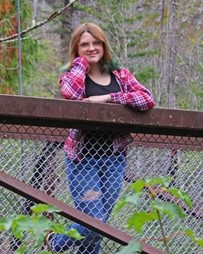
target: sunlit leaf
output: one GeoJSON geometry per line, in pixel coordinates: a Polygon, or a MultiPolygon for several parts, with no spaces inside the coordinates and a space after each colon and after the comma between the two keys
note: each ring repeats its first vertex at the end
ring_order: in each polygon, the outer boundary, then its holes
{"type": "Polygon", "coordinates": [[[203,239],[201,239],[195,238],[194,241],[203,248],[203,239]]]}
{"type": "Polygon", "coordinates": [[[139,192],[143,190],[143,189],[146,185],[146,184],[145,180],[139,179],[138,180],[134,182],[134,183],[130,185],[129,189],[132,190],[136,191],[134,192],[139,192]]]}

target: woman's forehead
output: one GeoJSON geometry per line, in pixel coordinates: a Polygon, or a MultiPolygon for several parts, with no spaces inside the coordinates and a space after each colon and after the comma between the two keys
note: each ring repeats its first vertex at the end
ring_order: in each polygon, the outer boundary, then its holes
{"type": "Polygon", "coordinates": [[[92,34],[88,32],[84,32],[84,34],[83,32],[80,38],[80,41],[88,41],[95,40],[95,38],[92,34]]]}

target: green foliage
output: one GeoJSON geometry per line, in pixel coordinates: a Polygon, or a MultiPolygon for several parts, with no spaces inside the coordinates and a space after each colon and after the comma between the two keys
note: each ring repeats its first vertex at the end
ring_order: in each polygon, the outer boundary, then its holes
{"type": "Polygon", "coordinates": [[[141,251],[141,246],[137,241],[133,240],[131,240],[127,246],[120,251],[119,250],[119,254],[135,254],[135,250],[137,253],[141,253],[142,249],[141,251]]]}
{"type": "MultiPolygon", "coordinates": [[[[91,15],[94,19],[98,20],[97,24],[101,26],[107,33],[111,39],[111,45],[113,54],[119,57],[121,63],[125,64],[128,63],[128,54],[131,52],[128,52],[128,47],[134,49],[134,46],[140,41],[134,36],[139,29],[127,29],[128,26],[133,27],[136,21],[139,21],[143,19],[143,14],[139,12],[138,13],[132,12],[135,1],[120,1],[114,2],[116,1],[98,0],[96,9],[91,8],[86,5],[82,5],[77,2],[74,4],[74,8],[81,11],[85,12],[90,18],[91,15]],[[127,51],[127,55],[123,53],[127,51]],[[106,13],[106,15],[103,14],[106,13]]],[[[92,19],[86,18],[85,22],[92,19]]]]}
{"type": "Polygon", "coordinates": [[[191,108],[190,105],[193,105],[193,109],[195,110],[199,110],[199,111],[203,110],[203,91],[202,86],[203,88],[203,82],[200,80],[194,81],[196,80],[191,80],[191,78],[189,78],[188,84],[189,88],[186,90],[180,92],[182,93],[177,94],[177,101],[179,108],[183,109],[187,109],[191,108]],[[191,91],[188,94],[188,90],[191,91]]]}
{"type": "Polygon", "coordinates": [[[152,51],[143,51],[132,54],[132,57],[146,57],[155,56],[159,53],[155,50],[150,50],[152,51]]]}
{"type": "Polygon", "coordinates": [[[150,81],[155,82],[159,77],[159,75],[154,68],[150,66],[145,66],[147,67],[144,67],[139,71],[136,73],[136,78],[142,83],[148,83],[150,81]]]}
{"type": "MultiPolygon", "coordinates": [[[[21,53],[22,71],[23,91],[23,95],[47,97],[55,97],[58,93],[58,69],[60,65],[58,58],[56,60],[55,52],[51,43],[46,39],[41,39],[33,34],[25,34],[21,40],[21,53]]],[[[13,40],[0,44],[0,59],[1,63],[0,68],[0,81],[1,85],[0,89],[0,93],[6,93],[19,94],[19,73],[18,50],[18,40],[13,40]]],[[[17,24],[16,1],[10,1],[9,12],[5,9],[0,12],[1,24],[2,29],[1,36],[6,37],[17,33],[17,24]]],[[[31,7],[26,0],[22,0],[20,3],[21,10],[20,14],[21,22],[21,31],[31,26],[32,16],[33,15],[31,7]]],[[[39,31],[35,29],[35,33],[39,33],[39,31]]]]}
{"type": "Polygon", "coordinates": [[[141,212],[133,214],[129,219],[128,217],[127,224],[127,228],[130,229],[134,229],[139,233],[141,232],[142,228],[145,224],[145,223],[150,222],[156,220],[158,220],[158,216],[156,212],[152,211],[152,212],[145,211],[141,211],[141,212]]]}
{"type": "Polygon", "coordinates": [[[201,15],[200,0],[197,0],[193,6],[190,1],[186,3],[180,2],[176,9],[176,21],[172,29],[170,15],[172,16],[171,3],[166,1],[142,0],[144,1],[125,1],[97,0],[94,5],[88,3],[82,4],[78,0],[74,5],[74,9],[79,10],[83,13],[84,22],[93,20],[106,31],[110,40],[113,54],[117,55],[122,65],[127,67],[137,74],[137,66],[139,66],[139,70],[144,70],[135,77],[146,85],[146,82],[156,81],[157,87],[153,89],[155,99],[159,99],[157,106],[166,107],[168,102],[167,98],[169,94],[166,86],[168,74],[174,80],[171,91],[175,94],[176,108],[203,110],[202,87],[202,67],[200,61],[202,42],[199,21],[201,15]],[[174,46],[177,51],[174,61],[175,64],[173,73],[169,73],[169,67],[168,44],[171,40],[170,36],[174,36],[174,46]],[[195,83],[194,91],[191,86],[191,73],[195,83]],[[155,71],[149,74],[147,70],[148,66],[155,71]],[[191,66],[190,63],[195,63],[197,66],[191,66]],[[194,22],[189,22],[191,17],[194,22]],[[179,65],[177,61],[182,61],[179,65]],[[170,34],[173,30],[173,35],[170,34]]]}
{"type": "MultiPolygon", "coordinates": [[[[201,0],[181,2],[176,6],[176,20],[172,35],[170,29],[171,3],[166,1],[152,0],[135,1],[135,0],[122,1],[106,0],[98,0],[96,1],[75,1],[71,8],[72,13],[79,11],[76,22],[71,24],[75,19],[70,18],[65,31],[61,26],[62,16],[46,25],[46,33],[38,28],[26,34],[22,40],[23,86],[23,95],[49,97],[58,97],[58,70],[61,65],[60,60],[60,55],[65,49],[61,47],[60,41],[64,42],[63,39],[63,33],[70,32],[77,22],[95,22],[99,25],[106,31],[111,43],[112,53],[118,57],[121,64],[130,69],[135,73],[140,72],[136,78],[148,86],[147,82],[149,82],[149,86],[154,94],[155,100],[158,99],[157,106],[166,107],[168,102],[167,77],[171,76],[172,84],[172,91],[175,95],[176,108],[201,110],[203,109],[202,80],[202,75],[203,71],[201,59],[202,51],[201,24],[200,20],[201,14],[201,0]],[[173,36],[174,44],[176,51],[174,71],[170,74],[169,69],[168,43],[171,39],[170,36],[173,36]],[[146,73],[148,67],[152,68],[154,72],[146,73]],[[152,87],[152,81],[156,81],[156,86],[152,87]]],[[[18,63],[17,58],[18,48],[17,41],[1,42],[0,49],[0,93],[13,93],[18,94],[18,63]]],[[[6,37],[11,35],[17,33],[16,1],[12,0],[2,0],[0,4],[1,37],[6,37]]],[[[21,0],[21,30],[28,28],[32,25],[32,5],[25,0],[21,0]]],[[[61,7],[62,3],[58,2],[49,6],[56,11],[61,7]]],[[[41,19],[44,14],[46,15],[39,5],[38,15],[41,19]]]]}
{"type": "Polygon", "coordinates": [[[38,40],[38,48],[35,54],[36,61],[30,54],[30,62],[29,66],[27,66],[25,71],[30,73],[28,77],[24,82],[23,93],[24,95],[33,96],[52,98],[57,98],[59,93],[59,89],[58,80],[59,70],[61,63],[52,48],[53,46],[51,41],[47,40],[41,40],[43,41],[38,40]]]}
{"type": "MultiPolygon", "coordinates": [[[[133,213],[128,219],[126,225],[127,229],[133,229],[139,233],[142,231],[144,225],[156,221],[159,223],[161,232],[166,250],[166,253],[169,254],[169,248],[167,242],[167,237],[164,231],[163,225],[163,217],[168,217],[175,226],[179,222],[179,228],[183,234],[187,235],[192,241],[203,247],[203,239],[196,238],[193,231],[184,227],[181,223],[186,219],[187,215],[184,211],[182,207],[172,201],[162,201],[158,198],[160,193],[168,195],[171,195],[171,200],[177,199],[183,203],[190,208],[192,207],[192,202],[187,194],[179,189],[174,187],[170,187],[170,184],[173,178],[169,177],[157,176],[159,177],[153,178],[139,179],[131,185],[128,189],[126,194],[124,198],[120,199],[117,203],[114,209],[114,215],[116,215],[129,204],[133,205],[135,211],[133,213]],[[139,211],[138,207],[140,202],[143,195],[147,195],[149,197],[150,201],[149,207],[144,210],[139,211]]],[[[136,240],[133,240],[129,245],[123,248],[118,254],[141,252],[137,249],[138,243],[135,245],[136,240]]],[[[176,235],[177,231],[173,234],[176,235]]]]}
{"type": "MultiPolygon", "coordinates": [[[[172,195],[172,201],[174,197],[181,201],[190,208],[192,207],[192,203],[187,193],[177,188],[171,187],[170,186],[172,179],[171,177],[167,177],[159,176],[160,177],[153,178],[149,177],[145,179],[138,179],[137,181],[130,185],[124,198],[120,199],[117,203],[114,209],[114,215],[116,215],[129,204],[133,205],[135,211],[128,219],[126,225],[127,229],[133,229],[137,232],[141,232],[144,225],[155,221],[159,222],[160,228],[163,238],[164,243],[167,245],[166,237],[163,227],[162,217],[167,216],[175,226],[178,220],[178,229],[187,236],[195,243],[202,247],[203,247],[203,239],[197,238],[192,230],[184,227],[180,222],[183,222],[187,216],[180,206],[172,202],[164,201],[162,203],[158,197],[159,192],[172,195]],[[150,199],[150,205],[144,210],[137,212],[137,207],[139,207],[140,201],[144,195],[147,195],[150,199]]],[[[31,235],[34,248],[40,248],[44,242],[45,235],[51,231],[57,233],[66,234],[69,236],[79,240],[84,238],[79,234],[77,230],[73,229],[66,230],[64,226],[55,223],[45,216],[46,213],[59,213],[60,211],[52,206],[44,204],[39,204],[32,207],[31,209],[33,213],[32,215],[21,215],[5,217],[0,219],[0,231],[10,232],[13,236],[21,240],[21,244],[15,254],[24,254],[27,248],[25,234],[31,235]]],[[[141,245],[137,240],[132,239],[127,246],[126,246],[116,254],[133,253],[141,253],[141,245]]],[[[45,251],[41,251],[40,254],[50,254],[50,252],[45,251]]],[[[175,237],[177,232],[173,233],[175,237]]]]}
{"type": "MultiPolygon", "coordinates": [[[[84,239],[80,234],[79,234],[77,230],[73,229],[66,230],[64,226],[55,223],[46,217],[43,213],[56,213],[60,212],[58,209],[52,206],[43,204],[39,204],[30,208],[34,214],[30,215],[22,215],[12,216],[0,219],[0,231],[4,231],[9,232],[15,237],[21,240],[22,242],[15,254],[24,254],[27,247],[24,241],[24,233],[30,234],[35,243],[34,248],[40,248],[44,242],[45,237],[47,233],[51,231],[56,233],[65,234],[78,240],[84,239]]],[[[50,252],[43,251],[39,254],[50,254],[50,252]]]]}
{"type": "MultiPolygon", "coordinates": [[[[15,94],[19,94],[18,77],[18,72],[19,68],[18,63],[18,44],[17,40],[4,43],[0,48],[0,58],[2,67],[0,69],[0,73],[1,81],[2,85],[8,88],[15,94]]],[[[32,61],[38,61],[40,56],[39,49],[40,49],[39,45],[39,41],[30,37],[25,37],[27,38],[21,40],[22,46],[22,53],[21,57],[22,65],[23,80],[26,81],[30,76],[31,71],[33,67],[32,65],[32,61]]],[[[0,15],[1,21],[2,32],[1,36],[6,37],[17,33],[17,22],[16,1],[12,0],[6,4],[10,4],[9,10],[2,10],[0,15]]],[[[21,30],[25,29],[30,22],[32,15],[31,7],[26,0],[20,1],[21,5],[20,20],[21,18],[21,30]]]]}

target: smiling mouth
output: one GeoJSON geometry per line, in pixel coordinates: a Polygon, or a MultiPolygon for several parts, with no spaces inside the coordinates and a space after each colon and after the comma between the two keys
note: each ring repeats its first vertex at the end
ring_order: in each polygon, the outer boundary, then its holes
{"type": "Polygon", "coordinates": [[[87,56],[93,57],[97,56],[97,54],[90,54],[87,56]]]}

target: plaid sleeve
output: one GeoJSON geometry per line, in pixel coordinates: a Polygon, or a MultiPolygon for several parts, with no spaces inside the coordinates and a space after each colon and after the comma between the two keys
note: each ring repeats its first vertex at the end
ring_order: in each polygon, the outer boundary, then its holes
{"type": "Polygon", "coordinates": [[[85,84],[86,70],[88,65],[87,61],[83,58],[79,57],[77,57],[73,62],[72,66],[70,70],[65,72],[60,75],[59,81],[61,89],[61,93],[64,98],[66,99],[79,100],[83,98],[84,94],[85,84]]]}
{"type": "Polygon", "coordinates": [[[136,110],[141,110],[141,111],[150,109],[154,107],[155,103],[152,95],[150,91],[137,81],[135,77],[126,69],[121,69],[121,70],[114,73],[121,88],[121,92],[113,93],[111,93],[111,102],[114,103],[122,104],[123,105],[128,106],[136,110]]]}

